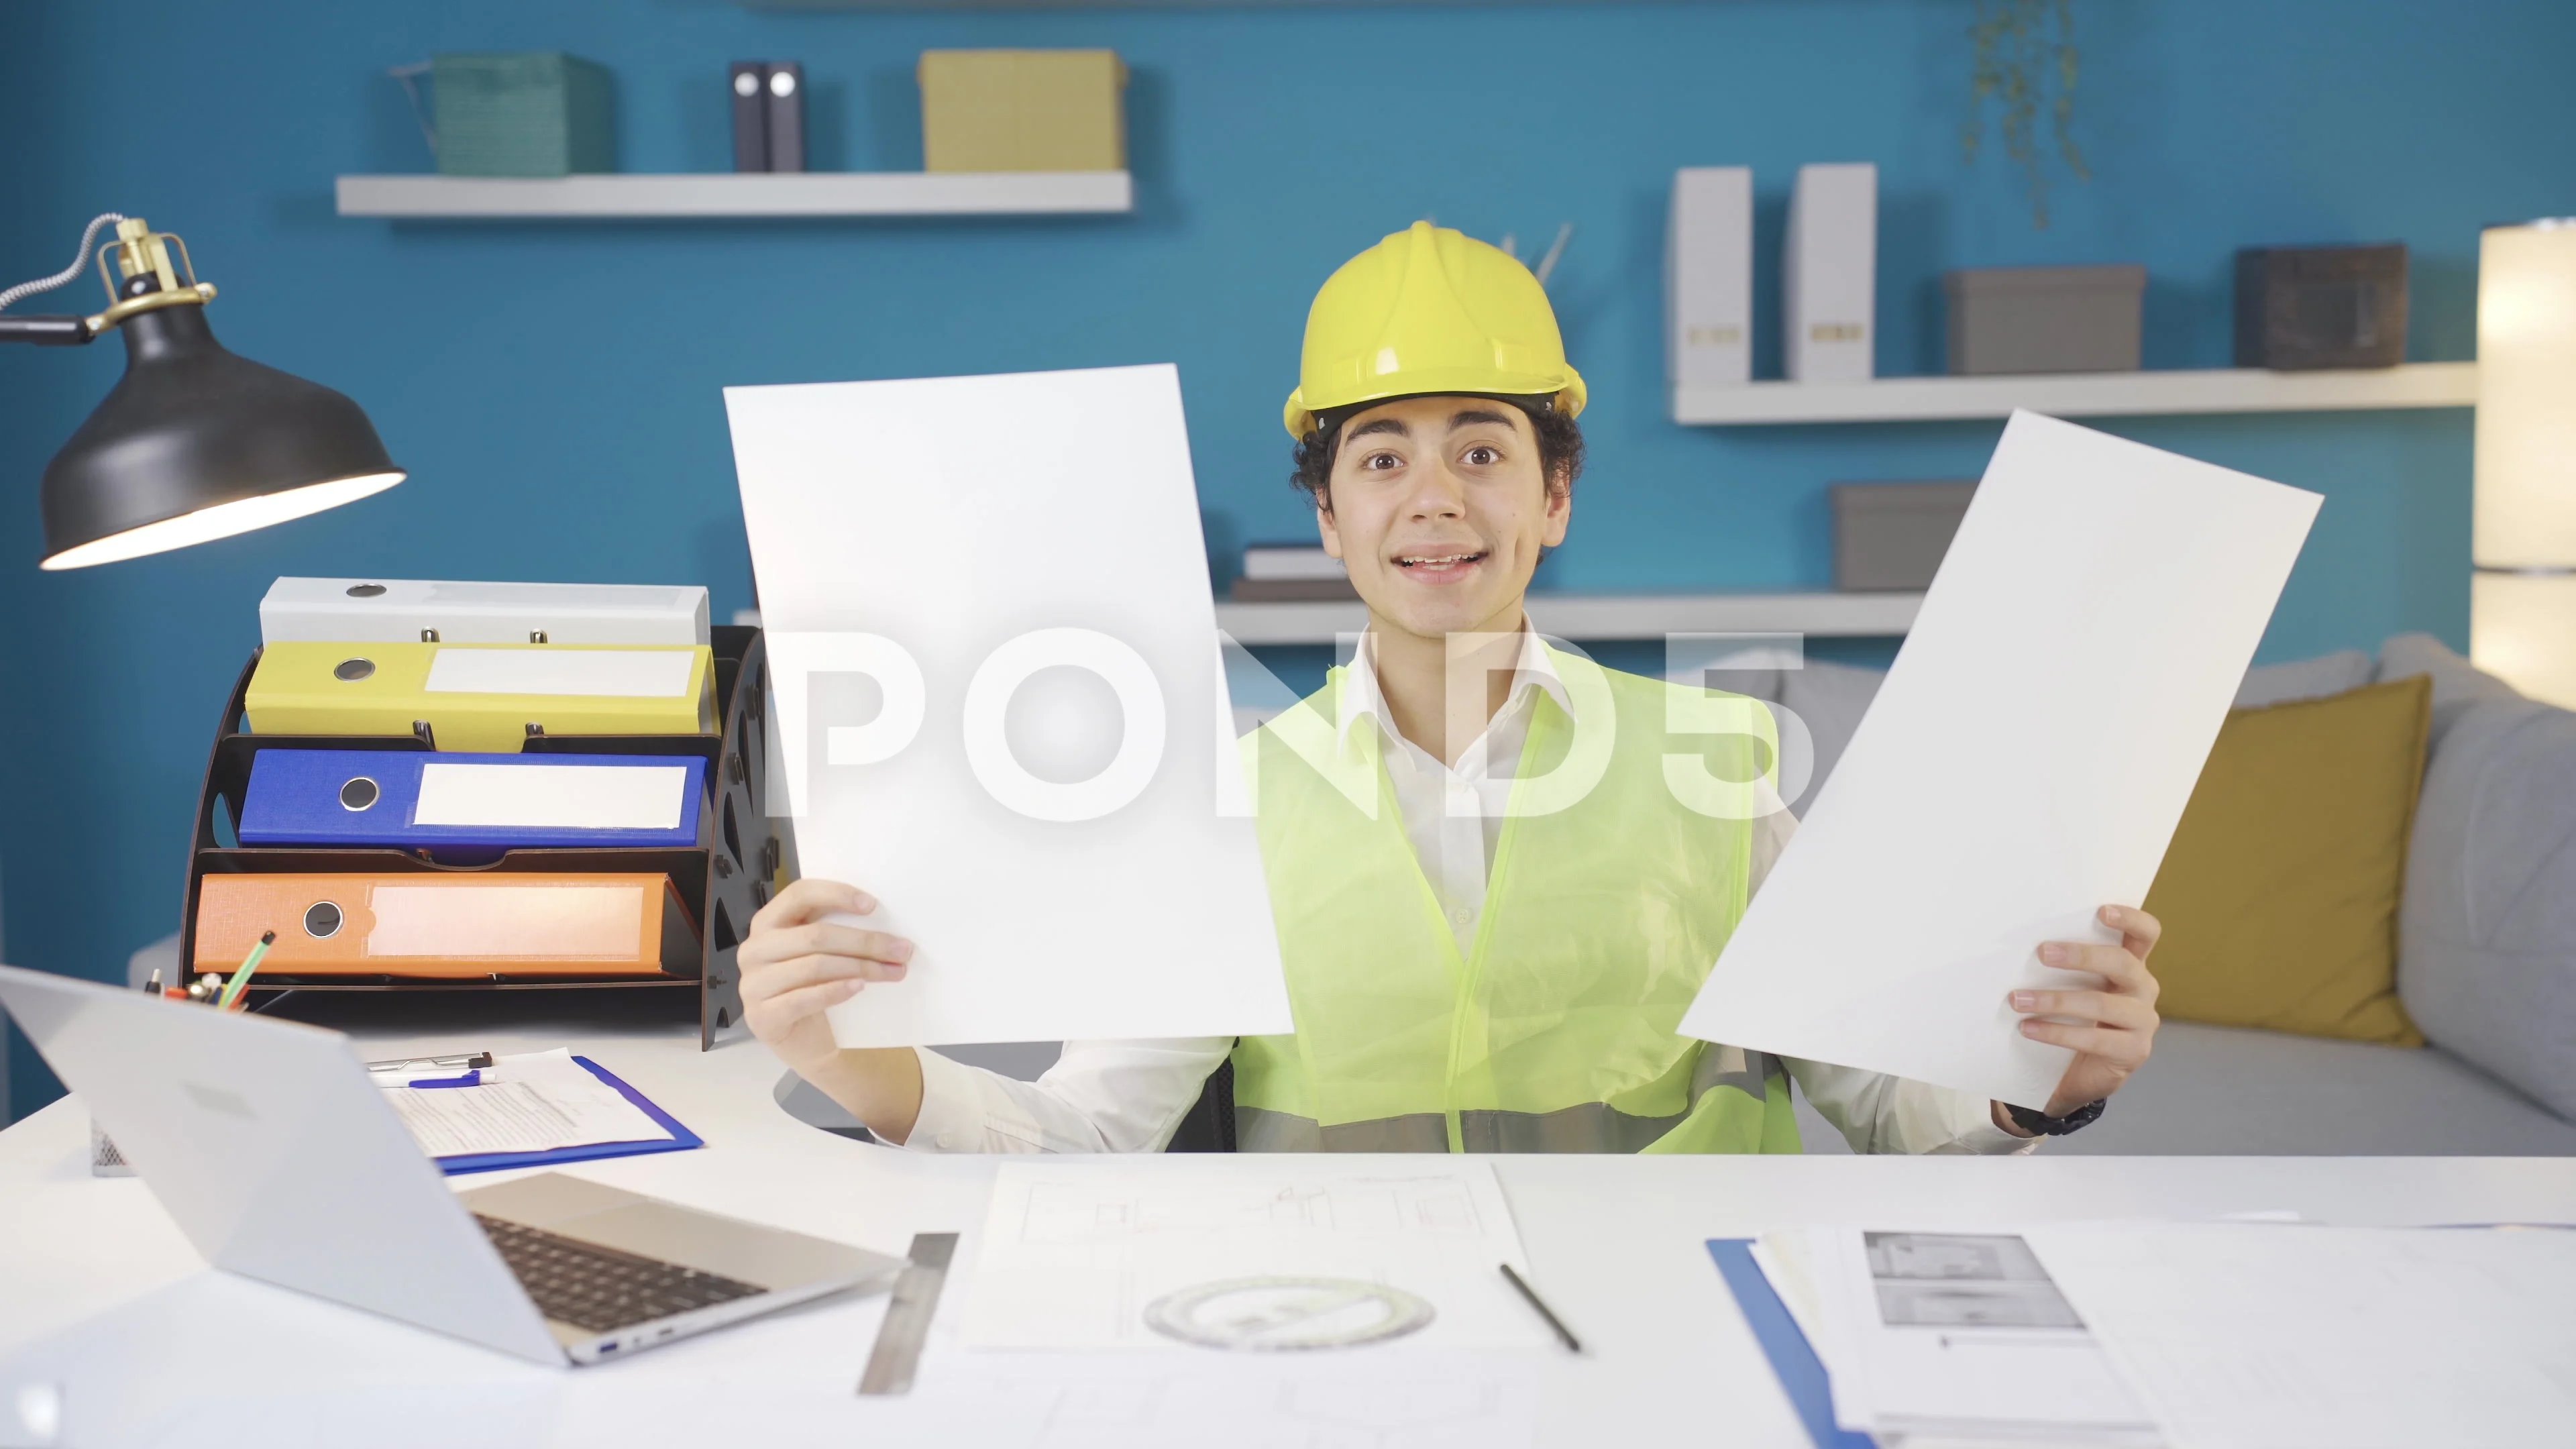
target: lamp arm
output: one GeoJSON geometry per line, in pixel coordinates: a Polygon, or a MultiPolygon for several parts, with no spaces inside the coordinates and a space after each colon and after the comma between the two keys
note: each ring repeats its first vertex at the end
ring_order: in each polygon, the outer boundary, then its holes
{"type": "Polygon", "coordinates": [[[98,334],[90,329],[89,319],[76,315],[35,315],[13,316],[0,315],[0,343],[20,342],[38,345],[81,345],[93,341],[98,334]]]}
{"type": "MultiPolygon", "coordinates": [[[[85,317],[41,315],[16,317],[0,316],[0,342],[26,342],[42,345],[78,345],[92,341],[102,329],[93,327],[85,317]]],[[[126,220],[122,214],[108,212],[91,219],[86,228],[77,254],[70,264],[55,274],[0,290],[0,312],[26,296],[57,288],[76,278],[86,264],[93,241],[103,227],[126,220]]]]}

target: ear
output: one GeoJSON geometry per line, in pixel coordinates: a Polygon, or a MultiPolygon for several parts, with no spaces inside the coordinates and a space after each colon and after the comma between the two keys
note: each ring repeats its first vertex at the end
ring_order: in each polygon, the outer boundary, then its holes
{"type": "Polygon", "coordinates": [[[1315,513],[1321,545],[1329,556],[1339,560],[1344,557],[1342,545],[1334,518],[1327,501],[1319,496],[1315,513]]]}
{"type": "Polygon", "coordinates": [[[1552,548],[1562,544],[1569,528],[1571,509],[1571,479],[1561,469],[1551,472],[1543,517],[1544,521],[1542,540],[1544,546],[1552,548]]]}

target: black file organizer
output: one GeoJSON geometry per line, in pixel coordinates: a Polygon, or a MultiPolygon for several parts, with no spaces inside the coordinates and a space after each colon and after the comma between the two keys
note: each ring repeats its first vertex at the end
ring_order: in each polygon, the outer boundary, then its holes
{"type": "Polygon", "coordinates": [[[768,901],[782,854],[767,811],[764,712],[767,682],[762,634],[757,628],[717,626],[710,631],[722,730],[717,736],[529,735],[522,753],[696,755],[708,761],[697,846],[686,848],[519,848],[483,863],[461,864],[430,859],[427,853],[391,848],[250,847],[237,844],[241,806],[254,757],[259,750],[281,748],[429,751],[436,743],[425,736],[252,735],[246,728],[246,694],[260,655],[255,651],[235,684],[212,749],[197,808],[180,942],[183,980],[205,971],[231,972],[238,961],[196,962],[194,946],[201,881],[210,873],[419,873],[658,872],[668,874],[691,909],[701,955],[695,977],[571,978],[513,974],[478,980],[425,980],[260,973],[250,989],[270,999],[288,992],[619,992],[696,993],[702,1050],[739,1024],[742,1012],[734,954],[753,914],[768,901]]]}

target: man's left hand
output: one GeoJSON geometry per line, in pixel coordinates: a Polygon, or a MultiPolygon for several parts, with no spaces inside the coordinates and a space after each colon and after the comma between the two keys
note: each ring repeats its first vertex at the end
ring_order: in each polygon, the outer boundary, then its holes
{"type": "MultiPolygon", "coordinates": [[[[2010,1007],[2025,1016],[2019,1027],[2026,1037],[2072,1048],[2076,1054],[2044,1111],[2058,1117],[2111,1094],[2149,1057],[2160,1019],[2154,1007],[2160,988],[2145,964],[2162,931],[2158,920],[2141,909],[2113,905],[2101,908],[2098,919],[2123,935],[2119,945],[2051,941],[2038,948],[2041,961],[2049,966],[2098,975],[2105,983],[2097,990],[2020,989],[2008,994],[2010,1007]]],[[[2015,1135],[2027,1136],[1997,1103],[1992,1112],[1997,1124],[2015,1135]]]]}

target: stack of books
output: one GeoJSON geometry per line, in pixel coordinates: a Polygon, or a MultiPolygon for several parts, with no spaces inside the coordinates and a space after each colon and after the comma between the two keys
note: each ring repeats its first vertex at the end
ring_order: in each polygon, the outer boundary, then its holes
{"type": "Polygon", "coordinates": [[[1240,573],[1232,586],[1231,599],[1241,602],[1350,601],[1358,598],[1342,563],[1318,545],[1276,542],[1247,544],[1240,573]]]}

